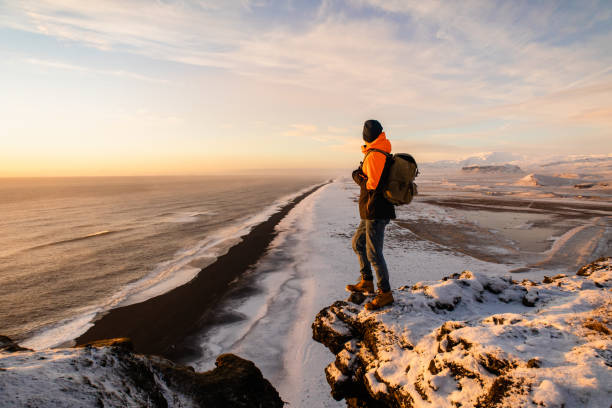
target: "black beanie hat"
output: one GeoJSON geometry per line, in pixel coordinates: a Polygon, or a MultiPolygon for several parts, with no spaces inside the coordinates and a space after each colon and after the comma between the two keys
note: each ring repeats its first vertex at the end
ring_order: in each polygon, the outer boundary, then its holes
{"type": "Polygon", "coordinates": [[[363,133],[363,140],[368,143],[373,142],[380,135],[383,130],[382,125],[377,120],[371,119],[364,122],[363,133]]]}

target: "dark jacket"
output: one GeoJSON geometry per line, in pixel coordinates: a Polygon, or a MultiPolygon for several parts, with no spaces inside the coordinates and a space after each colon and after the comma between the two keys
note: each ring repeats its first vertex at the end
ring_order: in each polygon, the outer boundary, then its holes
{"type": "Polygon", "coordinates": [[[394,206],[384,198],[383,193],[391,161],[382,153],[374,151],[367,154],[370,149],[384,147],[382,150],[390,153],[391,147],[385,137],[384,133],[381,133],[380,137],[375,141],[364,146],[363,151],[366,155],[366,166],[363,162],[353,173],[352,176],[355,182],[360,186],[359,209],[361,219],[395,219],[396,217],[394,206]],[[373,190],[367,187],[375,187],[373,190]],[[369,172],[373,174],[366,174],[369,172]]]}

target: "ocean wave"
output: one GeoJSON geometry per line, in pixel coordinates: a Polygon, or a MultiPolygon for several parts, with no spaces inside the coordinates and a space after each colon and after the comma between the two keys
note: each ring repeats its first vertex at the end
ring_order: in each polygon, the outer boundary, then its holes
{"type": "Polygon", "coordinates": [[[206,216],[211,216],[217,213],[213,211],[192,211],[190,212],[167,212],[163,213],[158,216],[159,222],[166,223],[186,223],[198,221],[199,217],[206,216]]]}
{"type": "Polygon", "coordinates": [[[106,235],[114,234],[126,230],[104,230],[81,236],[52,242],[38,245],[27,249],[26,250],[38,249],[76,242],[106,235]]]}

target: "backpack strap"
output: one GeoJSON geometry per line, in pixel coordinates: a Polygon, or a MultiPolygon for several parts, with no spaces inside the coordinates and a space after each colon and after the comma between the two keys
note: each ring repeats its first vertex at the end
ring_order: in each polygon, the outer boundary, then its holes
{"type": "Polygon", "coordinates": [[[391,154],[379,149],[374,148],[370,148],[366,153],[364,157],[364,162],[368,155],[372,152],[378,152],[383,154],[388,158],[392,156],[391,154]]]}

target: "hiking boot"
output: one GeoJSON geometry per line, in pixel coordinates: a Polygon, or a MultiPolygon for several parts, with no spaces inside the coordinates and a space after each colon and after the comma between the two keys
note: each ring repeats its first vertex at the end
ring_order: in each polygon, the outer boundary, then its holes
{"type": "Polygon", "coordinates": [[[361,280],[356,284],[352,285],[348,285],[346,286],[346,290],[350,292],[371,293],[375,292],[374,291],[374,285],[372,280],[364,280],[362,277],[361,280]]]}
{"type": "Polygon", "coordinates": [[[368,310],[376,310],[381,308],[394,302],[394,297],[393,299],[392,291],[384,292],[379,289],[374,299],[366,304],[365,307],[368,310]]]}

